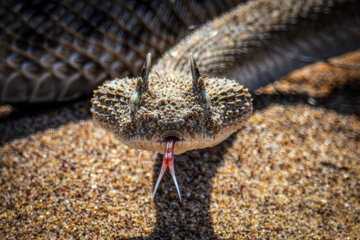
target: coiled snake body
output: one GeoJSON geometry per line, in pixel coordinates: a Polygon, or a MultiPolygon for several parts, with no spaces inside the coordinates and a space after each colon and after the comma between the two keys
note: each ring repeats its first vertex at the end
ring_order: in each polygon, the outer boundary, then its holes
{"type": "Polygon", "coordinates": [[[34,1],[18,0],[0,0],[0,102],[12,103],[62,101],[70,100],[83,95],[89,95],[95,87],[106,80],[138,74],[147,53],[151,52],[154,57],[158,57],[167,49],[174,44],[192,28],[201,24],[221,13],[234,7],[239,1],[154,1],[132,0],[120,1],[110,0],[106,1],[98,0],[70,0],[66,1],[52,0],[38,0],[34,1]]]}

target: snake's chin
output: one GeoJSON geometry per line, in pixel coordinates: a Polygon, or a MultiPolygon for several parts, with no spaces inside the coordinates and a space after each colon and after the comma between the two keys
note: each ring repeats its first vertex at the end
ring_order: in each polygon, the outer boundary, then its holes
{"type": "Polygon", "coordinates": [[[138,149],[153,151],[163,154],[165,153],[165,149],[166,143],[165,139],[170,138],[175,138],[175,143],[174,154],[178,155],[188,151],[206,148],[215,146],[222,142],[232,134],[242,127],[243,123],[242,122],[224,128],[215,135],[210,135],[204,132],[196,134],[181,133],[180,131],[174,130],[168,130],[160,134],[152,136],[151,138],[146,138],[148,137],[138,135],[124,142],[130,147],[138,149]]]}

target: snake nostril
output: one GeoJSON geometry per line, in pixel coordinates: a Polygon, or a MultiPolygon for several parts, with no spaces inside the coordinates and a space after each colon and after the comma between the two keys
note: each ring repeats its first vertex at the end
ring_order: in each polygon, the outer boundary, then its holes
{"type": "Polygon", "coordinates": [[[186,122],[188,119],[192,119],[190,118],[195,114],[191,111],[187,111],[181,115],[181,119],[185,120],[186,122]]]}

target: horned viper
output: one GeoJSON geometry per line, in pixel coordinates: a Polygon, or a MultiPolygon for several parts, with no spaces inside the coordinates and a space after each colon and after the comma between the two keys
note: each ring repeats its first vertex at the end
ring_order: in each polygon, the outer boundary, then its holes
{"type": "Polygon", "coordinates": [[[351,1],[342,1],[256,0],[240,6],[221,17],[203,26],[167,52],[152,69],[151,64],[151,54],[148,55],[140,76],[136,78],[115,79],[107,82],[94,92],[92,112],[95,120],[118,136],[120,140],[131,147],[156,151],[164,154],[163,166],[154,193],[164,172],[168,165],[176,185],[173,156],[190,150],[211,147],[218,144],[242,127],[244,122],[252,111],[252,100],[249,92],[275,80],[294,69],[304,65],[312,59],[321,59],[360,47],[360,31],[359,2],[351,1]]]}
{"type": "Polygon", "coordinates": [[[128,1],[123,2],[101,1],[75,1],[71,2],[43,1],[28,2],[20,1],[11,2],[4,0],[0,2],[0,46],[0,102],[36,102],[68,100],[87,93],[96,85],[105,79],[115,79],[107,82],[94,92],[92,112],[96,121],[114,133],[126,144],[132,147],[157,151],[164,154],[164,168],[169,165],[174,177],[173,155],[196,149],[214,146],[239,129],[252,111],[251,92],[308,63],[358,48],[360,44],[359,2],[354,0],[329,0],[311,1],[279,0],[274,1],[257,0],[242,4],[230,12],[201,27],[163,55],[155,66],[151,68],[151,55],[146,55],[146,51],[156,57],[185,33],[184,28],[204,22],[205,16],[231,8],[235,4],[229,1],[208,3],[188,2],[181,3],[128,1]],[[114,78],[136,73],[146,57],[145,65],[138,78],[114,78]],[[170,9],[175,13],[173,18],[166,9],[170,9]],[[176,22],[180,27],[172,27],[176,22]],[[180,34],[173,29],[181,29],[180,34]]]}

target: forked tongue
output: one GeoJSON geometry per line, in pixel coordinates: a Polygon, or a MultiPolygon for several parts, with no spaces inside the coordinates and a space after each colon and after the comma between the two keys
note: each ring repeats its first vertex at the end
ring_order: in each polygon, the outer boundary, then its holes
{"type": "Polygon", "coordinates": [[[154,199],[157,189],[166,170],[168,166],[175,184],[180,200],[181,200],[181,196],[178,184],[176,178],[174,167],[174,150],[176,138],[170,137],[164,140],[166,144],[165,148],[165,152],[163,156],[163,161],[160,173],[155,186],[152,196],[152,200],[154,199]]]}

